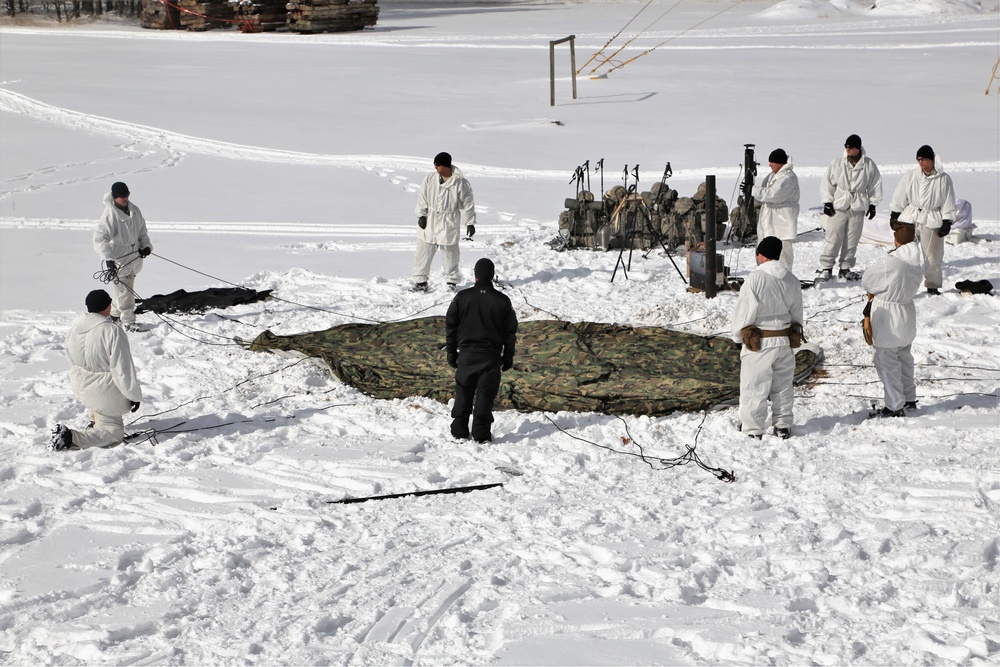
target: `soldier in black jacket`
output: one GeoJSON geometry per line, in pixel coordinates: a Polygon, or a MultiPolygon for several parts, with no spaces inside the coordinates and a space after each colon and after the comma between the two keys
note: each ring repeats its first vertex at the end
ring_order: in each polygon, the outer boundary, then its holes
{"type": "Polygon", "coordinates": [[[493,283],[495,267],[491,260],[484,258],[475,263],[475,285],[456,294],[448,310],[446,318],[446,346],[449,365],[456,369],[456,395],[452,413],[451,433],[454,437],[462,439],[470,437],[469,416],[473,416],[471,436],[478,443],[492,440],[491,425],[493,421],[492,409],[500,384],[501,372],[512,369],[518,323],[509,298],[495,289],[493,283]]]}

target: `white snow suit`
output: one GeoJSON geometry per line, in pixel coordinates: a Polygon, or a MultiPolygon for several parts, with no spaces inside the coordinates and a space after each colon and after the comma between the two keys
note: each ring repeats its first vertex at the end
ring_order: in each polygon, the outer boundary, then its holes
{"type": "Polygon", "coordinates": [[[800,190],[797,177],[793,170],[792,158],[788,155],[788,162],[777,171],[767,174],[753,189],[753,197],[762,204],[758,217],[758,239],[773,235],[782,241],[782,251],[780,261],[790,272],[793,267],[794,255],[793,244],[797,234],[797,221],[799,213],[800,190]]]}
{"type": "Polygon", "coordinates": [[[415,212],[418,217],[427,216],[427,228],[417,230],[418,241],[412,277],[415,283],[427,283],[433,256],[439,246],[442,250],[445,278],[448,283],[457,284],[461,282],[462,276],[459,270],[459,243],[463,230],[463,225],[474,225],[476,221],[475,205],[471,186],[457,167],[452,167],[452,175],[442,183],[440,175],[436,172],[428,174],[421,187],[415,212]]]}
{"type": "Polygon", "coordinates": [[[916,225],[916,232],[924,257],[924,283],[926,288],[940,289],[942,285],[942,266],[945,240],[936,234],[944,220],[956,221],[957,211],[954,190],[951,178],[944,171],[940,159],[936,158],[934,171],[925,176],[919,167],[905,174],[895,189],[891,204],[891,211],[900,212],[899,221],[916,225]]]}
{"type": "MultiPolygon", "coordinates": [[[[767,399],[772,401],[772,424],[777,428],[790,428],[793,421],[793,384],[795,361],[788,336],[762,338],[760,351],[752,352],[744,344],[741,353],[740,392],[739,414],[742,425],[742,432],[751,435],[763,434],[767,420],[767,399]]],[[[740,291],[731,322],[731,333],[733,341],[742,342],[742,328],[752,325],[771,331],[786,329],[793,323],[803,324],[802,294],[799,279],[778,261],[768,261],[759,265],[748,277],[740,291]]]]}
{"type": "Polygon", "coordinates": [[[855,267],[857,247],[862,234],[864,217],[870,205],[878,206],[882,198],[882,181],[878,168],[862,149],[859,159],[855,164],[851,163],[846,154],[834,160],[828,167],[820,185],[820,198],[823,203],[832,203],[836,213],[829,217],[824,216],[826,235],[825,244],[820,257],[820,268],[832,270],[839,257],[839,268],[845,270],[855,267]]]}
{"type": "Polygon", "coordinates": [[[87,313],[77,317],[65,341],[65,353],[71,364],[70,379],[74,393],[89,411],[93,426],[85,430],[72,432],[73,444],[81,448],[104,446],[121,442],[124,435],[123,415],[131,410],[131,402],[142,402],[142,393],[136,375],[127,336],[123,330],[108,318],[98,313],[87,313]]]}
{"type": "Polygon", "coordinates": [[[920,247],[915,243],[908,243],[889,253],[889,255],[867,269],[862,282],[864,289],[875,296],[872,302],[871,320],[875,367],[884,387],[885,406],[891,410],[901,410],[906,401],[916,401],[916,390],[914,378],[914,362],[911,352],[911,345],[916,336],[916,311],[913,300],[919,289],[923,274],[920,247]]]}
{"type": "Polygon", "coordinates": [[[136,205],[130,202],[128,214],[117,207],[111,194],[107,193],[104,198],[105,209],[98,222],[93,235],[93,246],[101,261],[114,260],[118,266],[118,279],[111,283],[115,291],[111,316],[121,317],[123,325],[135,323],[135,306],[134,285],[135,277],[142,270],[143,260],[137,252],[143,248],[152,248],[147,231],[146,223],[140,210],[136,205]]]}

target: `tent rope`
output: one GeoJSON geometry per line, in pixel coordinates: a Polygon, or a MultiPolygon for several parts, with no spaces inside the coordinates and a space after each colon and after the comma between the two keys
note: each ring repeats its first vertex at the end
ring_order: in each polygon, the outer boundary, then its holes
{"type": "MultiPolygon", "coordinates": [[[[992,85],[994,80],[1000,79],[1000,75],[998,75],[998,70],[1000,70],[1000,58],[999,56],[992,69],[991,76],[986,88],[984,95],[988,96],[990,93],[992,85]]],[[[998,84],[997,89],[1000,94],[1000,84],[998,84]]]]}
{"type": "Polygon", "coordinates": [[[584,68],[597,58],[620,35],[653,1],[650,0],[613,36],[609,39],[601,49],[591,56],[591,58],[585,63],[584,63],[576,73],[578,75],[582,72],[584,68]]]}
{"type": "Polygon", "coordinates": [[[667,14],[679,5],[684,0],[678,0],[675,4],[670,7],[652,22],[626,42],[612,54],[604,59],[589,72],[592,74],[603,65],[611,63],[613,58],[626,48],[636,39],[651,28],[667,14]]]}
{"type": "Polygon", "coordinates": [[[745,0],[738,0],[732,5],[727,7],[713,15],[673,36],[651,48],[646,50],[634,57],[619,64],[613,66],[600,76],[605,76],[615,70],[620,69],[632,62],[650,53],[702,25],[741,4],[745,0]]]}

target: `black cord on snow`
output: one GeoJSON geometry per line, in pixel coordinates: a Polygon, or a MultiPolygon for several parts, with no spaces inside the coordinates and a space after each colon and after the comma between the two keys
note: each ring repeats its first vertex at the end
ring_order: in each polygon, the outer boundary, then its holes
{"type": "MultiPolygon", "coordinates": [[[[268,298],[292,305],[358,321],[376,324],[382,324],[406,321],[426,311],[449,302],[451,300],[440,301],[409,315],[399,318],[387,320],[379,320],[330,310],[325,308],[297,302],[277,296],[272,293],[268,298]]],[[[203,272],[152,252],[152,255],[164,260],[177,266],[220,282],[242,289],[251,289],[239,284],[231,282],[203,272]]]]}
{"type": "MultiPolygon", "coordinates": [[[[560,432],[574,439],[615,453],[639,458],[653,470],[664,470],[693,463],[699,467],[715,476],[719,481],[736,482],[735,472],[709,466],[701,460],[696,451],[696,445],[686,447],[686,452],[679,457],[664,458],[647,455],[643,447],[631,437],[627,423],[621,416],[615,415],[625,426],[627,439],[623,439],[623,443],[635,445],[638,449],[638,453],[616,449],[572,434],[561,427],[549,415],[543,414],[560,432]]],[[[696,432],[695,443],[698,438],[696,432]]],[[[702,424],[707,416],[703,417],[702,424]]],[[[697,432],[701,430],[700,424],[697,432]]]]}
{"type": "Polygon", "coordinates": [[[142,415],[128,424],[129,427],[142,419],[146,419],[163,415],[195,402],[222,395],[231,391],[246,383],[279,373],[311,359],[311,357],[302,357],[294,362],[271,371],[244,379],[218,393],[205,395],[194,398],[168,409],[155,413],[142,415]]]}

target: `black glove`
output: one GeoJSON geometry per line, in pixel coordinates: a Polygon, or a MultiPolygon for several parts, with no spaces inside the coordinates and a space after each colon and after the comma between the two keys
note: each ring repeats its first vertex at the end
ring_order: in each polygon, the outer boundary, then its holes
{"type": "Polygon", "coordinates": [[[145,247],[143,248],[142,248],[138,251],[141,258],[145,258],[149,256],[151,253],[151,248],[149,247],[145,247]]]}
{"type": "Polygon", "coordinates": [[[870,204],[867,211],[867,218],[870,220],[874,219],[874,218],[876,214],[876,208],[874,204],[870,204]]]}
{"type": "Polygon", "coordinates": [[[470,223],[467,227],[467,238],[470,239],[475,235],[476,229],[475,231],[475,226],[471,224],[470,223]]]}
{"type": "Polygon", "coordinates": [[[130,401],[131,408],[130,412],[134,413],[138,410],[140,406],[140,402],[130,401]]]}
{"type": "Polygon", "coordinates": [[[508,371],[512,369],[513,365],[513,357],[504,357],[501,361],[501,371],[508,371]]]}
{"type": "Polygon", "coordinates": [[[447,360],[449,365],[453,368],[457,369],[458,365],[458,356],[457,352],[449,352],[447,356],[447,360]]]}
{"type": "Polygon", "coordinates": [[[895,231],[900,225],[899,220],[900,212],[892,211],[890,215],[890,227],[895,231]]]}
{"type": "Polygon", "coordinates": [[[417,223],[420,229],[425,229],[427,225],[427,217],[425,214],[424,216],[420,216],[418,219],[418,223],[417,223]]]}
{"type": "Polygon", "coordinates": [[[110,277],[114,278],[117,275],[118,267],[114,260],[106,260],[105,264],[108,272],[109,272],[110,277]]]}
{"type": "Polygon", "coordinates": [[[835,215],[835,210],[833,204],[829,202],[824,203],[823,214],[831,217],[835,215]]]}
{"type": "Polygon", "coordinates": [[[938,230],[937,235],[942,238],[949,234],[953,223],[951,220],[943,220],[942,225],[938,230]]]}

